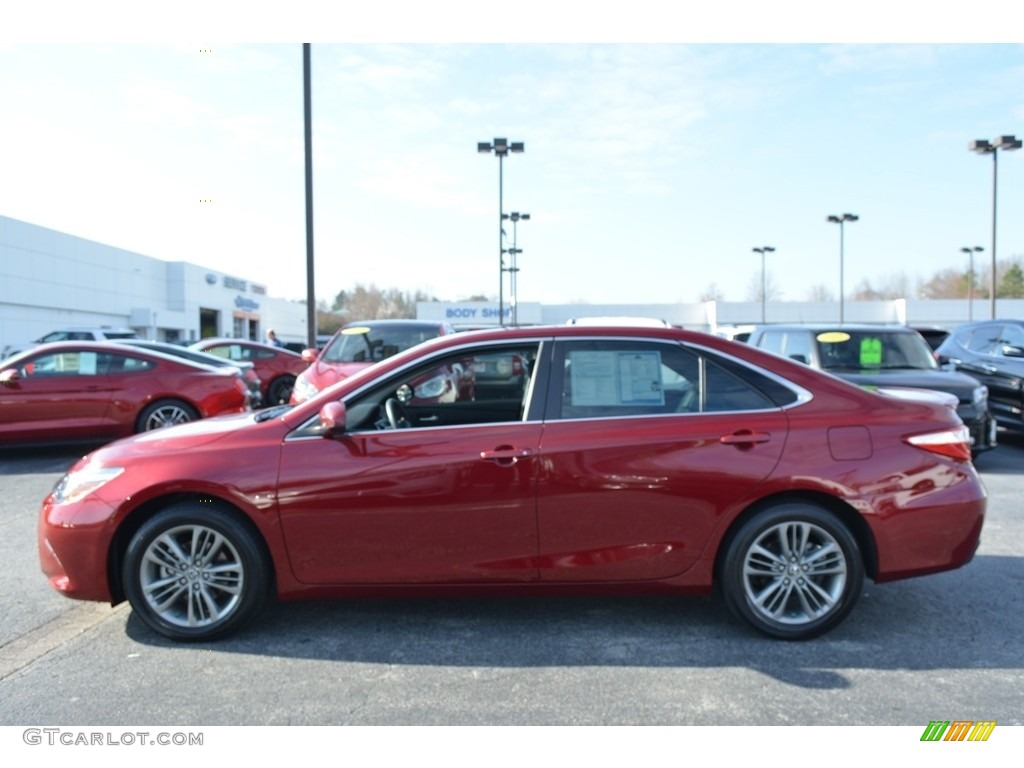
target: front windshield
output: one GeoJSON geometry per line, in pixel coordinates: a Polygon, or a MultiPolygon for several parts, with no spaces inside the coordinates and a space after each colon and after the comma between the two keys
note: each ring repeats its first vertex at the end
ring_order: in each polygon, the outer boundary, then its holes
{"type": "Polygon", "coordinates": [[[405,325],[372,327],[367,325],[350,327],[342,330],[324,350],[321,358],[324,362],[337,363],[374,363],[410,348],[439,335],[439,329],[434,326],[405,325]]]}
{"type": "Polygon", "coordinates": [[[933,370],[938,367],[926,342],[917,333],[879,329],[860,331],[828,331],[817,334],[816,340],[823,369],[832,371],[917,370],[933,370]]]}

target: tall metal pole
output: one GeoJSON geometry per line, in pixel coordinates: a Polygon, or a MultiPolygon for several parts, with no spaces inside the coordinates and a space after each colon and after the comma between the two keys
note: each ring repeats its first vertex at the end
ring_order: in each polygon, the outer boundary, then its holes
{"type": "Polygon", "coordinates": [[[499,325],[504,326],[503,298],[504,270],[503,219],[503,161],[504,153],[498,153],[499,165],[499,214],[498,218],[499,230],[499,325]]]}
{"type": "Polygon", "coordinates": [[[992,320],[996,319],[996,272],[997,268],[996,251],[997,213],[997,186],[998,164],[997,162],[998,152],[994,146],[991,152],[993,158],[992,203],[992,231],[990,289],[990,316],[992,320]]]}
{"type": "Polygon", "coordinates": [[[1020,149],[1024,143],[1012,135],[1001,135],[991,141],[980,139],[970,142],[969,149],[980,154],[992,154],[993,160],[992,223],[992,239],[991,270],[989,282],[990,292],[990,312],[992,320],[996,318],[996,289],[997,283],[996,276],[997,262],[996,243],[997,221],[997,182],[998,168],[997,157],[999,150],[1013,150],[1020,149]]]}
{"type": "Polygon", "coordinates": [[[851,213],[844,213],[840,215],[829,215],[826,220],[831,223],[837,223],[840,227],[840,237],[839,290],[839,322],[844,323],[844,305],[845,301],[844,274],[844,226],[845,222],[854,222],[859,220],[859,216],[851,213]]]}
{"type": "Polygon", "coordinates": [[[313,197],[312,170],[312,129],[311,106],[311,67],[310,44],[306,43],[303,47],[305,161],[306,245],[307,301],[307,343],[309,348],[316,348],[317,322],[317,313],[314,283],[313,197]]]}

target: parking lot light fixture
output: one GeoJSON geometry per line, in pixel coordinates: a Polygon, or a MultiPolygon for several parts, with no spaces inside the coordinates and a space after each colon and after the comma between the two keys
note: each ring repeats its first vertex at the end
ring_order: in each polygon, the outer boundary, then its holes
{"type": "Polygon", "coordinates": [[[984,249],[980,246],[962,247],[960,250],[968,255],[969,259],[968,286],[968,321],[973,321],[974,278],[974,254],[982,252],[984,249]]]}
{"type": "Polygon", "coordinates": [[[498,157],[499,163],[499,304],[498,311],[500,324],[504,326],[504,271],[503,216],[503,160],[510,153],[524,153],[525,146],[523,142],[510,142],[505,138],[494,138],[492,142],[477,142],[478,153],[485,154],[493,153],[498,157]]]}
{"type": "Polygon", "coordinates": [[[1020,149],[1023,142],[1012,135],[1001,135],[990,142],[983,139],[978,139],[969,143],[969,149],[979,154],[991,154],[993,159],[992,194],[991,272],[989,277],[990,299],[990,311],[991,319],[996,319],[996,277],[997,259],[996,255],[997,205],[998,150],[1013,150],[1020,149]]]}
{"type": "Polygon", "coordinates": [[[761,303],[761,323],[764,324],[766,319],[766,296],[767,288],[765,255],[776,250],[773,246],[754,247],[752,251],[761,254],[761,276],[762,280],[761,303]]]}
{"type": "Polygon", "coordinates": [[[855,222],[859,220],[859,216],[851,213],[845,213],[838,215],[827,215],[827,221],[831,223],[837,223],[840,227],[840,252],[839,275],[839,322],[844,323],[844,226],[846,222],[855,222]]]}
{"type": "Polygon", "coordinates": [[[517,276],[519,269],[517,265],[517,256],[523,252],[517,246],[517,225],[520,220],[525,221],[530,220],[530,214],[514,211],[510,213],[502,215],[503,220],[510,220],[513,226],[512,245],[506,252],[511,256],[510,265],[507,269],[510,275],[510,292],[511,322],[513,326],[518,325],[517,307],[518,305],[517,276]]]}

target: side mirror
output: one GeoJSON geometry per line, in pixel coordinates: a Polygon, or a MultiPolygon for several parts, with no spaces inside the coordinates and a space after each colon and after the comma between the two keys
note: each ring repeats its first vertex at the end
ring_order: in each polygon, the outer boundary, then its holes
{"type": "Polygon", "coordinates": [[[302,359],[308,364],[313,363],[317,358],[319,354],[319,350],[314,348],[309,348],[304,350],[300,353],[302,359]]]}
{"type": "Polygon", "coordinates": [[[344,435],[346,428],[346,406],[342,403],[335,400],[324,405],[319,412],[319,417],[321,428],[321,433],[323,437],[331,439],[336,439],[344,435]]]}
{"type": "Polygon", "coordinates": [[[1024,348],[1012,345],[1004,345],[1000,351],[1002,356],[1018,358],[1024,357],[1024,348]]]}
{"type": "Polygon", "coordinates": [[[0,372],[0,385],[7,386],[11,386],[20,380],[20,376],[17,370],[13,368],[0,372]]]}

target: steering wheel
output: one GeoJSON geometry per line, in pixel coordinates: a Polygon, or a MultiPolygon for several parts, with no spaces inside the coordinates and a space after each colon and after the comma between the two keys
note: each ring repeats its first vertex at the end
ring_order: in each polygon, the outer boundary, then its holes
{"type": "Polygon", "coordinates": [[[404,409],[402,405],[397,398],[391,397],[385,401],[385,411],[388,423],[392,429],[409,428],[411,425],[406,417],[404,409]]]}

